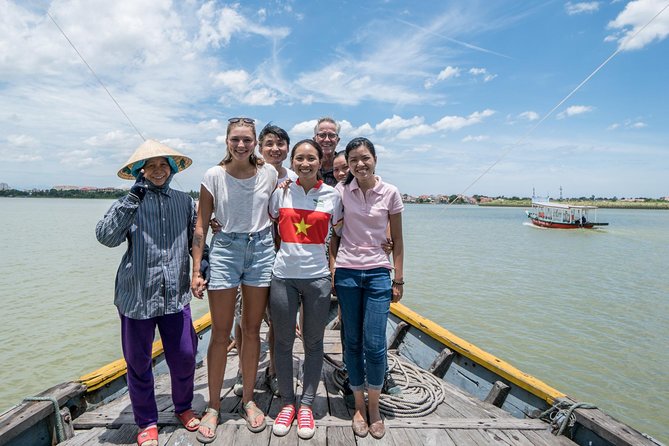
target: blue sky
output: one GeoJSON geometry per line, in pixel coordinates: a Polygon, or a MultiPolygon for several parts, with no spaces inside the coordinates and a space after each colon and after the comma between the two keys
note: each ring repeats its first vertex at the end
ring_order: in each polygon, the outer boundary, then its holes
{"type": "Polygon", "coordinates": [[[560,185],[565,196],[652,197],[669,196],[669,143],[667,75],[669,71],[669,8],[633,39],[629,38],[669,4],[667,0],[567,2],[561,1],[475,1],[421,2],[399,1],[279,1],[238,3],[164,0],[0,1],[0,181],[16,188],[49,187],[55,185],[130,186],[115,173],[142,140],[49,18],[51,14],[143,135],[169,144],[193,158],[193,166],[176,177],[175,188],[197,190],[204,171],[224,157],[225,122],[231,116],[251,116],[262,125],[270,121],[286,129],[294,142],[312,135],[316,118],[330,115],[342,123],[340,150],[354,136],[367,136],[377,145],[379,175],[408,194],[531,195],[533,187],[540,195],[558,196],[560,185]],[[561,106],[554,108],[616,50],[621,51],[561,106]]]}

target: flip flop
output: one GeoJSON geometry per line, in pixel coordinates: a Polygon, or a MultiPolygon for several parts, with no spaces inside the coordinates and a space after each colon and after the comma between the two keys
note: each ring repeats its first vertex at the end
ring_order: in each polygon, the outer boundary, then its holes
{"type": "Polygon", "coordinates": [[[196,437],[197,441],[207,444],[212,442],[216,439],[217,435],[216,431],[218,424],[219,412],[212,408],[207,408],[205,412],[200,421],[197,432],[196,437]],[[207,428],[211,433],[209,436],[202,432],[202,428],[207,428]]]}
{"type": "Polygon", "coordinates": [[[189,409],[179,414],[175,414],[186,430],[193,432],[199,429],[200,420],[197,417],[192,409],[189,409]]]}
{"type": "Polygon", "coordinates": [[[136,439],[138,446],[149,446],[158,445],[158,429],[156,425],[153,425],[140,430],[138,434],[136,439]]]}
{"type": "Polygon", "coordinates": [[[264,430],[266,426],[266,422],[264,414],[257,406],[254,401],[250,401],[247,403],[242,403],[239,408],[239,414],[246,422],[247,427],[251,432],[256,433],[260,432],[264,430]],[[257,426],[253,426],[252,421],[257,419],[259,415],[263,417],[261,424],[257,426]],[[247,412],[249,410],[250,414],[247,412]]]}

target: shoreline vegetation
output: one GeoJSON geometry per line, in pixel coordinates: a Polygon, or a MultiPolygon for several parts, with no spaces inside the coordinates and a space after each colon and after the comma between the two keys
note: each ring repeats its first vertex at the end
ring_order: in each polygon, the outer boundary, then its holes
{"type": "MultiPolygon", "coordinates": [[[[492,197],[477,195],[472,196],[448,195],[423,195],[416,197],[403,193],[403,199],[405,203],[444,205],[452,204],[461,205],[472,205],[496,207],[531,207],[531,198],[525,197],[492,197]]],[[[83,199],[116,199],[126,195],[129,191],[122,189],[92,189],[54,189],[25,191],[13,189],[0,189],[0,197],[35,198],[60,198],[83,199]]],[[[560,199],[551,199],[551,202],[575,205],[595,206],[599,208],[624,209],[669,209],[669,196],[660,199],[650,198],[606,198],[590,196],[592,197],[584,197],[560,199]]],[[[199,199],[199,192],[191,191],[187,193],[195,199],[199,199]]]]}

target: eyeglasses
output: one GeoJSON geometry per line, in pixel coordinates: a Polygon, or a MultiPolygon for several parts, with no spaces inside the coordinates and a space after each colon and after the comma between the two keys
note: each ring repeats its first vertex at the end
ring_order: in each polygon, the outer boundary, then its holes
{"type": "Polygon", "coordinates": [[[237,123],[241,122],[246,124],[255,125],[255,120],[250,118],[240,117],[232,117],[234,118],[229,118],[228,121],[230,123],[237,123]]]}
{"type": "Polygon", "coordinates": [[[331,139],[329,140],[334,140],[338,138],[338,134],[336,133],[332,133],[321,132],[316,134],[316,136],[320,139],[324,140],[327,138],[331,139]]]}

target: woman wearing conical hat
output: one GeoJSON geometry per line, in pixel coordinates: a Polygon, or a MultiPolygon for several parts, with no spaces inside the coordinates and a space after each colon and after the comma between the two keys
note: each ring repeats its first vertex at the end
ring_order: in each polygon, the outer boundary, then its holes
{"type": "Polygon", "coordinates": [[[191,409],[193,394],[197,338],[192,323],[190,305],[189,251],[196,219],[195,201],[186,193],[172,189],[170,183],[174,175],[191,165],[191,159],[156,140],[146,140],[135,152],[117,174],[120,178],[136,180],[128,194],[114,203],[95,227],[98,241],[106,246],[115,247],[127,241],[127,247],[117,271],[114,302],[117,307],[121,323],[122,348],[128,371],[128,388],[136,424],[139,428],[137,443],[142,446],[158,446],[158,412],[154,392],[151,351],[156,326],[160,333],[171,378],[173,400],[176,414],[187,430],[196,431],[200,422],[191,409]]]}

